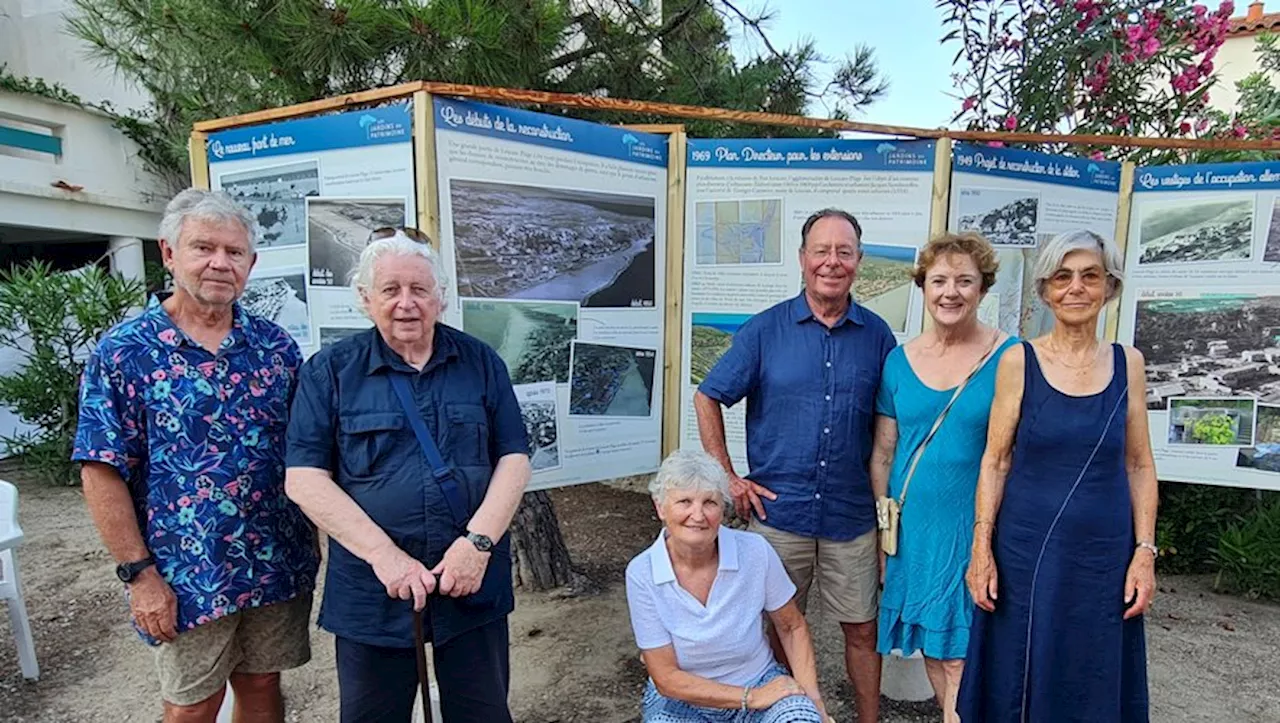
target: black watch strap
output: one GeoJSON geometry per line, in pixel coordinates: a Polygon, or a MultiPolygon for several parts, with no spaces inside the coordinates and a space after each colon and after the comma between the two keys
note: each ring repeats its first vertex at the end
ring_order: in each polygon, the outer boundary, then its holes
{"type": "Polygon", "coordinates": [[[480,552],[490,552],[494,543],[488,536],[479,533],[469,532],[466,537],[480,552]]]}
{"type": "Polygon", "coordinates": [[[137,576],[141,572],[148,567],[155,564],[154,556],[148,555],[145,559],[118,565],[116,570],[117,576],[122,582],[129,583],[133,581],[137,576]]]}

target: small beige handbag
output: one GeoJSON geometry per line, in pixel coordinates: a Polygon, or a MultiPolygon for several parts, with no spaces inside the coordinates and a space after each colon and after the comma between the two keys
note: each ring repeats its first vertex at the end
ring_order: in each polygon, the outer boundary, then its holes
{"type": "Polygon", "coordinates": [[[940,427],[952,406],[969,382],[983,366],[994,351],[1001,334],[996,329],[990,348],[978,361],[963,381],[957,387],[946,405],[942,410],[926,436],[916,448],[904,480],[902,492],[897,499],[887,496],[879,497],[876,502],[877,512],[877,523],[880,534],[881,548],[886,555],[896,555],[898,548],[898,534],[901,511],[905,503],[906,495],[915,470],[926,447],[940,427]]]}

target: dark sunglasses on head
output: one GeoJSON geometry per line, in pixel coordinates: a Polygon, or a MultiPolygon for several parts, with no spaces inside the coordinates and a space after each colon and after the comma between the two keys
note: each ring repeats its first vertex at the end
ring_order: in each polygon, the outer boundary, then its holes
{"type": "Polygon", "coordinates": [[[429,237],[424,233],[413,227],[393,227],[387,226],[375,229],[370,233],[369,240],[370,242],[392,237],[398,232],[402,233],[407,237],[417,242],[429,245],[431,244],[429,237]]]}

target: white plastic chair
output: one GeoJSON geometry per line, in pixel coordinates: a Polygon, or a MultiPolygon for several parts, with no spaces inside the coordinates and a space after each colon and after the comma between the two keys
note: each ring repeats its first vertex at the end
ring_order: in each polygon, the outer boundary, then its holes
{"type": "Polygon", "coordinates": [[[18,522],[18,495],[16,487],[10,483],[0,480],[0,600],[7,600],[10,620],[16,643],[21,671],[25,678],[35,680],[39,678],[39,670],[20,577],[14,550],[23,540],[24,536],[18,522]]]}

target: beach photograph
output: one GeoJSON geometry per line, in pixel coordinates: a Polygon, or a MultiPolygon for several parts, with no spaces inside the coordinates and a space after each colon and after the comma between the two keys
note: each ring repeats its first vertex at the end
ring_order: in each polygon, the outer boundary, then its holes
{"type": "Polygon", "coordinates": [[[655,303],[656,263],[655,198],[589,191],[453,179],[449,180],[449,194],[459,294],[466,297],[574,301],[587,308],[652,308],[655,303]]]}
{"type": "Polygon", "coordinates": [[[494,349],[507,365],[513,384],[527,384],[547,381],[568,384],[570,368],[570,344],[577,336],[579,305],[572,302],[522,301],[463,298],[461,304],[463,331],[476,337],[494,349]]]}
{"type": "Polygon", "coordinates": [[[861,247],[862,254],[852,292],[854,299],[861,305],[881,316],[895,333],[905,333],[908,319],[913,286],[912,276],[918,249],[912,246],[863,243],[861,247]]]}
{"type": "Polygon", "coordinates": [[[315,160],[304,161],[221,174],[219,178],[219,188],[234,200],[242,205],[255,217],[260,230],[258,249],[277,248],[300,245],[306,242],[306,199],[320,195],[319,163],[315,160]]]}
{"type": "Polygon", "coordinates": [[[364,250],[371,232],[379,227],[400,226],[406,224],[407,204],[404,198],[308,198],[307,203],[307,237],[311,284],[317,286],[350,286],[360,253],[364,250]]]}
{"type": "Polygon", "coordinates": [[[569,390],[569,416],[651,417],[656,351],[652,349],[600,344],[574,341],[572,345],[569,390]]]}

